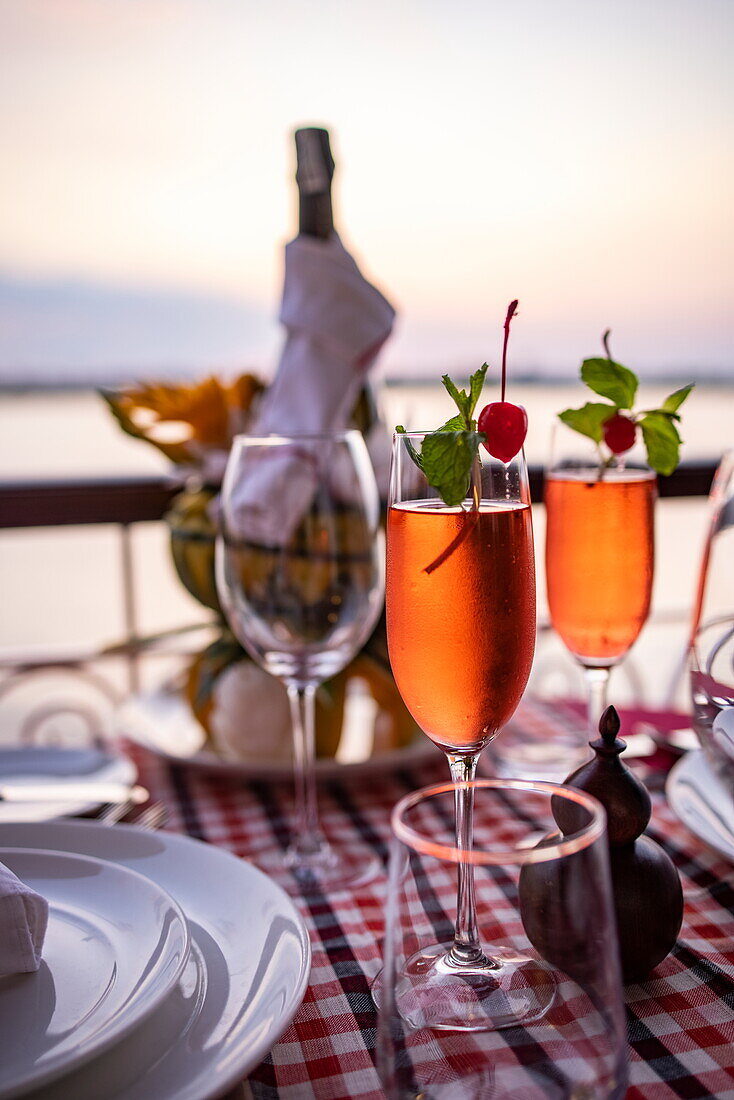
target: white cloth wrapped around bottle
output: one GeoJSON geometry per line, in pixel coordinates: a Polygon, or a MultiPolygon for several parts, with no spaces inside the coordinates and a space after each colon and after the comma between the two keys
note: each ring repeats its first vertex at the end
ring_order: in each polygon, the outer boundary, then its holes
{"type": "Polygon", "coordinates": [[[301,235],[288,243],[285,250],[285,274],[280,320],[288,332],[277,372],[263,399],[250,432],[258,434],[321,431],[346,427],[362,383],[392,329],[395,311],[379,290],[365,279],[352,256],[346,250],[336,234],[324,240],[301,235]]]}
{"type": "Polygon", "coordinates": [[[0,863],[0,978],[14,974],[38,971],[41,962],[42,950],[48,922],[48,901],[21,881],[4,864],[0,863]]]}
{"type": "MultiPolygon", "coordinates": [[[[357,396],[380,350],[392,330],[396,312],[382,294],[366,280],[335,232],[325,240],[300,235],[286,246],[284,287],[280,319],[288,333],[276,374],[247,430],[251,436],[341,430],[348,426],[357,396]]],[[[313,470],[300,454],[283,451],[262,455],[231,492],[228,521],[232,533],[273,545],[283,545],[309,505],[316,481],[313,470]],[[275,492],[282,504],[278,515],[265,505],[275,492]]]]}

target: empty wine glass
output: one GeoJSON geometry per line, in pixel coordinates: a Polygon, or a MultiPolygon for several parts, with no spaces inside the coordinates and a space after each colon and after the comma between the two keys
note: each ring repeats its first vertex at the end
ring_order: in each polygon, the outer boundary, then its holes
{"type": "Polygon", "coordinates": [[[709,516],[693,608],[689,653],[689,671],[694,728],[706,755],[715,770],[725,774],[730,783],[734,776],[734,579],[731,566],[734,547],[734,451],[724,454],[715,476],[709,497],[708,512],[709,516]]]}
{"type": "Polygon", "coordinates": [[[393,810],[382,980],[378,1026],[378,1067],[388,1100],[489,1100],[624,1096],[627,1070],[625,1026],[604,809],[585,792],[545,782],[490,779],[464,784],[448,783],[422,789],[403,798],[393,810]],[[456,882],[466,865],[476,872],[476,919],[488,958],[497,960],[495,989],[478,991],[458,970],[447,976],[422,963],[426,947],[450,934],[456,918],[456,882]],[[456,843],[453,828],[453,801],[463,786],[471,786],[475,810],[474,844],[469,848],[456,843]]]}
{"type": "MultiPolygon", "coordinates": [[[[291,842],[285,852],[271,852],[256,861],[290,888],[295,888],[290,872],[301,887],[315,885],[327,891],[363,881],[378,869],[373,858],[347,861],[327,843],[318,822],[314,764],[314,707],[317,687],[343,669],[363,645],[381,613],[384,590],[384,550],[377,485],[364,440],[359,431],[349,431],[256,437],[244,435],[235,438],[224,478],[221,501],[221,532],[217,542],[217,582],[220,598],[232,630],[254,661],[286,685],[293,724],[296,813],[291,842]]],[[[260,731],[265,744],[269,731],[260,731]]]]}
{"type": "Polygon", "coordinates": [[[708,499],[708,522],[700,564],[691,625],[691,641],[699,630],[715,618],[721,618],[734,613],[734,573],[731,568],[732,554],[734,547],[734,450],[724,453],[715,474],[708,499]]]}
{"type": "Polygon", "coordinates": [[[734,615],[711,619],[697,631],[693,638],[689,655],[689,677],[691,696],[693,726],[704,753],[716,772],[726,777],[730,784],[734,779],[734,615]]]}

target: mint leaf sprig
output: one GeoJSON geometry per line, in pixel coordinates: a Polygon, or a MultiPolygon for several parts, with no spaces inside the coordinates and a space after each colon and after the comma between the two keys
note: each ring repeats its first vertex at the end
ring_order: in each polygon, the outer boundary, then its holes
{"type": "MultiPolygon", "coordinates": [[[[420,452],[415,449],[409,439],[405,442],[413,460],[423,473],[430,485],[437,490],[446,504],[451,507],[458,505],[464,500],[470,488],[472,467],[477,457],[480,444],[486,440],[484,433],[478,432],[474,413],[482,391],[488,367],[486,363],[470,376],[468,391],[458,388],[448,375],[442,376],[442,382],[459,411],[434,432],[425,436],[420,452]]],[[[396,432],[405,435],[406,429],[401,425],[397,425],[396,432]]]]}
{"type": "Polygon", "coordinates": [[[600,476],[613,464],[616,455],[629,450],[635,441],[638,428],[641,432],[649,465],[661,475],[670,475],[679,463],[681,438],[677,426],[680,421],[679,409],[694,387],[693,383],[676,390],[665,399],[659,408],[633,411],[639,380],[633,371],[613,360],[609,348],[610,329],[602,335],[607,358],[591,358],[583,361],[580,372],[581,379],[596,395],[607,399],[603,402],[588,402],[578,409],[567,409],[559,414],[559,419],[569,427],[594,441],[599,452],[600,476]]]}

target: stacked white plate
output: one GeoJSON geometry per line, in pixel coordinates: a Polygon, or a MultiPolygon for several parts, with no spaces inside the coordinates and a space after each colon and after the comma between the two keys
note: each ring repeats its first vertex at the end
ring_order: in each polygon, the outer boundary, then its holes
{"type": "Polygon", "coordinates": [[[232,854],[188,838],[121,825],[107,826],[94,821],[51,821],[0,822],[0,860],[50,901],[50,919],[41,968],[36,974],[0,978],[0,1100],[21,1096],[42,1100],[202,1100],[225,1093],[263,1060],[294,1015],[304,995],[310,968],[310,946],[307,931],[290,898],[266,876],[232,854]]]}
{"type": "MultiPolygon", "coordinates": [[[[91,791],[100,784],[112,784],[131,787],[136,781],[137,770],[133,762],[123,754],[99,747],[76,748],[34,745],[17,747],[4,747],[0,749],[0,781],[19,787],[32,786],[36,788],[47,783],[59,789],[69,782],[78,793],[88,782],[91,791]]],[[[38,821],[87,813],[99,807],[99,802],[93,795],[84,799],[66,797],[58,800],[0,802],[0,822],[38,821]]]]}

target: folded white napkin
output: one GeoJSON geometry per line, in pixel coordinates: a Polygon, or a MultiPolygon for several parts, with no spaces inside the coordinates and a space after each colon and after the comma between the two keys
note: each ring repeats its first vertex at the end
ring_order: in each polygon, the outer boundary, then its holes
{"type": "MultiPolygon", "coordinates": [[[[286,245],[284,287],[280,319],[288,332],[276,375],[268,388],[247,431],[254,435],[346,429],[362,384],[392,328],[396,312],[380,292],[366,280],[336,234],[325,240],[301,235],[286,245]]],[[[245,536],[282,545],[309,503],[315,482],[313,469],[283,454],[261,463],[232,490],[227,525],[245,536]],[[275,525],[270,520],[272,513],[259,507],[276,491],[284,506],[275,525]]]]}
{"type": "Polygon", "coordinates": [[[38,970],[48,921],[48,902],[43,897],[20,881],[10,869],[0,862],[0,978],[13,974],[38,970]]]}

